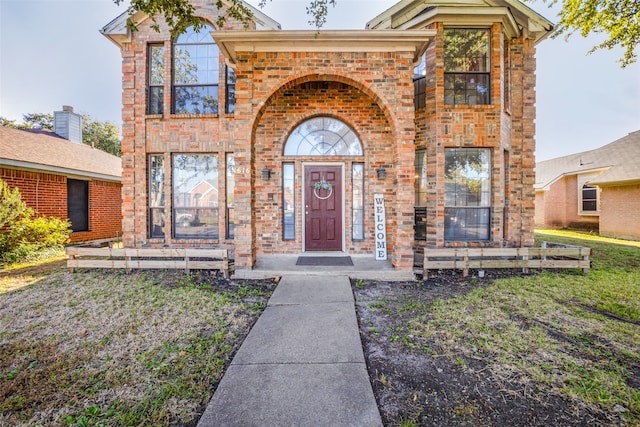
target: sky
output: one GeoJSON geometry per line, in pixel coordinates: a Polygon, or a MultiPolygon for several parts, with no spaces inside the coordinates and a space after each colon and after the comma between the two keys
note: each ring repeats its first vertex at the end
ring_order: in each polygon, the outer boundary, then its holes
{"type": "MultiPolygon", "coordinates": [[[[100,29],[127,9],[124,5],[116,6],[113,0],[0,0],[0,116],[19,121],[25,113],[51,113],[67,105],[73,106],[76,112],[90,115],[95,120],[121,125],[121,58],[119,48],[99,33],[100,29]]],[[[538,161],[598,148],[640,129],[640,64],[636,63],[623,69],[617,61],[622,57],[622,50],[598,51],[588,56],[587,51],[601,40],[597,37],[583,38],[577,34],[566,41],[562,38],[544,40],[537,46],[536,157],[538,161]]],[[[337,0],[337,7],[329,9],[328,22],[323,29],[363,29],[366,22],[393,5],[397,0],[337,0]]],[[[310,0],[272,0],[262,11],[280,23],[283,30],[312,29],[305,8],[310,0]]],[[[557,21],[555,12],[539,0],[528,5],[551,21],[557,21]]],[[[258,0],[249,0],[250,4],[257,5],[258,0]]]]}

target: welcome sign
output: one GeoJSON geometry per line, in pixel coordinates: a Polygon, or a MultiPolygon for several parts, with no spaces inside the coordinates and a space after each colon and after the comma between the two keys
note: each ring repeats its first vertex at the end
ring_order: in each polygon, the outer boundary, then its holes
{"type": "Polygon", "coordinates": [[[375,225],[375,260],[387,260],[386,232],[386,216],[384,202],[384,196],[381,194],[374,194],[374,203],[375,225]]]}

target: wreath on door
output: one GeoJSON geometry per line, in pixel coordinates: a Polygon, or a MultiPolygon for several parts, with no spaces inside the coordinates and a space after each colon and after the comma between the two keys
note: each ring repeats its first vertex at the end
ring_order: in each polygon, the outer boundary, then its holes
{"type": "Polygon", "coordinates": [[[332,194],[333,188],[331,183],[326,182],[324,176],[323,176],[321,180],[321,181],[316,182],[313,184],[313,188],[314,196],[319,199],[321,200],[325,200],[329,198],[332,194]],[[322,190],[328,191],[328,194],[325,196],[321,196],[317,193],[322,190]]]}

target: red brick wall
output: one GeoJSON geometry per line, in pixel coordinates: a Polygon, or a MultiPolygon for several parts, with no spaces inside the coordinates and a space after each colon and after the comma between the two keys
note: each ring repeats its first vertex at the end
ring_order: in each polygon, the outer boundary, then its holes
{"type": "Polygon", "coordinates": [[[0,179],[4,180],[12,188],[18,187],[22,196],[23,201],[40,215],[57,217],[63,219],[67,219],[67,185],[65,176],[47,173],[3,168],[0,168],[0,179]]]}
{"type": "MultiPolygon", "coordinates": [[[[491,240],[479,244],[491,246],[513,245],[528,246],[533,245],[534,189],[535,49],[531,40],[520,38],[505,44],[501,24],[494,24],[491,30],[491,105],[452,107],[444,104],[443,24],[432,26],[440,32],[427,51],[427,106],[416,114],[413,107],[412,52],[358,53],[286,53],[238,52],[235,115],[220,114],[204,116],[182,116],[170,114],[171,43],[165,27],[159,34],[144,22],[134,34],[132,42],[123,46],[123,225],[126,246],[216,246],[234,249],[236,267],[252,266],[257,254],[298,252],[302,247],[300,234],[293,243],[281,240],[281,181],[282,149],[288,133],[303,120],[315,115],[327,114],[347,122],[359,134],[365,151],[362,161],[369,179],[365,185],[367,204],[378,191],[386,196],[388,244],[392,261],[398,268],[411,268],[413,261],[414,158],[416,149],[427,148],[427,246],[444,247],[444,149],[451,147],[484,147],[492,149],[492,207],[491,240]],[[234,153],[237,170],[245,172],[235,175],[235,240],[224,240],[224,216],[220,217],[221,240],[173,239],[167,224],[164,239],[149,239],[147,219],[147,154],[152,153],[165,155],[165,216],[171,217],[171,154],[184,152],[217,154],[219,159],[220,208],[225,206],[224,155],[228,152],[234,153]],[[165,85],[164,115],[146,116],[147,45],[150,41],[165,43],[165,85]],[[505,81],[502,57],[506,50],[510,53],[511,73],[505,81]],[[383,181],[375,180],[375,167],[386,165],[388,177],[383,181]],[[267,183],[257,176],[266,165],[275,173],[267,183]],[[505,99],[504,82],[510,82],[510,103],[505,99]]],[[[353,253],[372,253],[372,215],[367,211],[365,242],[352,242],[347,231],[346,249],[353,253]]],[[[218,12],[204,0],[193,1],[200,14],[213,22],[218,12]]],[[[224,93],[224,61],[220,60],[220,94],[224,93]]],[[[346,183],[351,172],[351,159],[336,159],[344,162],[346,183]]],[[[346,216],[350,215],[350,186],[346,186],[346,216]]],[[[299,185],[302,159],[295,159],[297,185],[299,185]]],[[[231,21],[226,28],[241,28],[231,21]]]]}
{"type": "Polygon", "coordinates": [[[601,188],[600,199],[600,220],[599,233],[603,236],[620,238],[634,240],[640,240],[640,185],[628,185],[626,186],[609,186],[601,188]]]}
{"type": "MultiPolygon", "coordinates": [[[[67,206],[67,176],[40,172],[0,168],[0,178],[9,184],[11,188],[19,188],[23,200],[40,215],[57,217],[63,219],[68,219],[67,206]]],[[[122,234],[121,191],[121,184],[113,182],[89,180],[89,225],[90,231],[71,233],[71,242],[76,243],[111,238],[122,234]]]]}
{"type": "Polygon", "coordinates": [[[534,138],[535,100],[535,48],[531,40],[520,38],[505,44],[501,25],[495,23],[491,29],[491,105],[452,106],[444,104],[444,24],[436,23],[431,27],[438,30],[438,35],[427,51],[427,86],[426,109],[416,113],[416,148],[427,148],[427,246],[436,247],[465,245],[484,246],[532,246],[534,221],[534,188],[535,142],[534,138]],[[489,242],[444,242],[444,154],[445,148],[480,147],[492,149],[492,184],[491,237],[489,242]],[[510,57],[511,71],[509,76],[510,88],[509,103],[505,98],[503,64],[502,58],[508,48],[510,57]]]}

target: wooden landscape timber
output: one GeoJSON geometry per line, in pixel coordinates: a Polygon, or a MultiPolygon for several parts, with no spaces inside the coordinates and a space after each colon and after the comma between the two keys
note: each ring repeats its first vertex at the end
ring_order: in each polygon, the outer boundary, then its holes
{"type": "Polygon", "coordinates": [[[187,274],[192,270],[219,270],[223,273],[225,278],[229,278],[229,268],[228,251],[224,249],[188,249],[166,248],[161,249],[143,248],[108,248],[69,247],[65,250],[68,256],[67,266],[72,273],[77,268],[103,268],[124,269],[128,272],[133,269],[184,269],[187,274]]]}
{"type": "Polygon", "coordinates": [[[558,269],[573,268],[582,269],[583,275],[587,273],[591,265],[589,258],[592,249],[585,247],[561,245],[543,241],[542,247],[528,248],[466,248],[424,249],[423,278],[428,278],[429,270],[450,269],[462,270],[464,278],[469,275],[469,269],[482,269],[522,268],[525,274],[530,268],[543,269],[558,269]]]}

